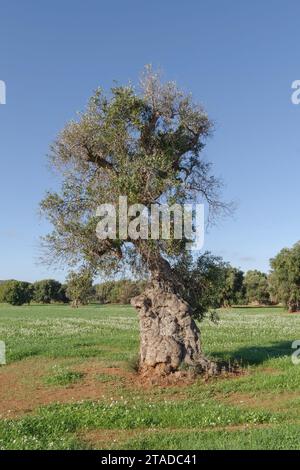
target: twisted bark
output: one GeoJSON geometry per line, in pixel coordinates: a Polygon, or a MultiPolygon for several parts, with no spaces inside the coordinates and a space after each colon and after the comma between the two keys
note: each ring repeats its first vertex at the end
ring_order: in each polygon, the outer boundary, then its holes
{"type": "Polygon", "coordinates": [[[213,369],[212,364],[203,355],[200,344],[200,333],[198,328],[190,313],[190,309],[187,303],[174,293],[165,291],[158,286],[152,286],[139,296],[132,299],[132,304],[139,312],[141,342],[140,347],[140,373],[143,375],[153,374],[166,375],[179,370],[183,365],[193,367],[195,371],[212,373],[213,369]]]}

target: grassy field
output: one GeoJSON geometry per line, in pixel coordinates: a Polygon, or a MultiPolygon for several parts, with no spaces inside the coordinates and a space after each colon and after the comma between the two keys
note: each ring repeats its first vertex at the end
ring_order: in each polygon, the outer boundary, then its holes
{"type": "Polygon", "coordinates": [[[291,342],[300,338],[300,315],[285,314],[281,308],[243,308],[220,312],[220,322],[216,325],[206,320],[201,326],[205,353],[212,357],[234,361],[238,360],[245,372],[240,376],[223,377],[206,381],[202,378],[192,385],[183,384],[171,387],[145,386],[139,383],[133,367],[138,350],[138,325],[135,311],[129,306],[89,306],[75,311],[68,306],[34,306],[15,307],[0,305],[0,340],[6,341],[8,365],[0,367],[0,449],[271,449],[300,449],[300,368],[291,363],[291,342]]]}

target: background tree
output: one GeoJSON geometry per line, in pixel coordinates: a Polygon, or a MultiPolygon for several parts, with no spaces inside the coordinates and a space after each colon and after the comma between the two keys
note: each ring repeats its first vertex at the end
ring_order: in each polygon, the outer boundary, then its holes
{"type": "Polygon", "coordinates": [[[33,300],[38,303],[45,303],[58,302],[63,301],[62,296],[63,296],[62,287],[61,283],[57,281],[52,279],[47,279],[49,280],[44,280],[38,281],[34,283],[34,291],[33,300]]]}
{"type": "Polygon", "coordinates": [[[283,303],[287,307],[290,312],[300,311],[300,242],[297,242],[291,249],[285,248],[280,251],[277,256],[270,260],[271,269],[271,273],[269,278],[271,294],[273,299],[283,303]]]}
{"type": "Polygon", "coordinates": [[[0,282],[0,303],[1,303],[5,302],[4,297],[5,292],[5,288],[8,282],[14,281],[12,280],[4,280],[0,282]]]}
{"type": "Polygon", "coordinates": [[[68,298],[67,293],[67,284],[61,284],[58,294],[58,301],[64,303],[68,303],[70,299],[68,298]]]}
{"type": "Polygon", "coordinates": [[[225,276],[225,281],[223,289],[221,296],[221,303],[223,307],[227,307],[236,304],[240,304],[244,302],[244,284],[243,286],[244,278],[244,273],[240,270],[227,264],[224,274],[225,276]]]}
{"type": "Polygon", "coordinates": [[[115,281],[108,281],[103,283],[97,284],[95,286],[95,300],[101,304],[107,304],[112,303],[111,295],[112,289],[113,291],[115,281]]]}
{"type": "Polygon", "coordinates": [[[154,203],[206,202],[210,209],[210,217],[229,208],[219,200],[220,181],[210,174],[211,165],[201,157],[206,138],[210,135],[212,126],[205,111],[191,100],[191,96],[180,91],[173,82],[162,84],[158,76],[148,68],[142,78],[138,91],[132,86],[117,86],[111,89],[111,93],[108,97],[99,89],[92,98],[86,110],[78,119],[67,124],[52,147],[51,163],[58,169],[63,182],[60,193],[49,193],[40,206],[55,229],[45,240],[50,257],[72,265],[85,264],[96,272],[115,272],[128,261],[131,267],[140,270],[143,266],[151,275],[149,284],[144,293],[131,301],[139,312],[141,333],[140,372],[144,374],[166,374],[176,371],[183,362],[200,371],[206,370],[215,371],[215,366],[204,355],[201,349],[199,331],[193,317],[193,310],[182,296],[186,289],[175,269],[185,250],[185,240],[155,240],[107,239],[100,241],[96,236],[96,225],[99,220],[95,215],[96,207],[102,203],[118,204],[120,194],[128,197],[128,204],[140,203],[149,208],[154,203]]]}
{"type": "Polygon", "coordinates": [[[184,288],[181,294],[184,299],[188,302],[195,318],[202,319],[209,310],[219,308],[222,302],[222,297],[225,286],[228,263],[224,262],[221,257],[215,256],[208,252],[204,253],[195,259],[187,252],[174,269],[177,275],[182,281],[184,288]]]}
{"type": "Polygon", "coordinates": [[[244,278],[245,294],[247,303],[252,303],[254,302],[260,304],[266,304],[270,303],[269,282],[266,274],[261,272],[257,270],[249,270],[246,274],[244,278]]]}
{"type": "Polygon", "coordinates": [[[146,284],[146,283],[142,281],[136,282],[130,281],[126,281],[128,282],[122,283],[119,295],[119,300],[118,298],[119,303],[123,304],[127,304],[131,303],[132,299],[139,295],[145,290],[146,284]]]}
{"type": "Polygon", "coordinates": [[[83,270],[80,272],[71,272],[67,279],[67,286],[66,293],[67,297],[71,300],[73,307],[79,307],[79,305],[83,305],[87,304],[94,294],[93,281],[91,274],[88,270],[83,270]]]}
{"type": "Polygon", "coordinates": [[[13,305],[18,306],[31,302],[33,295],[33,285],[27,282],[17,281],[9,281],[5,283],[2,295],[3,297],[3,301],[9,303],[13,305]]]}
{"type": "Polygon", "coordinates": [[[105,304],[108,303],[112,303],[129,304],[134,297],[142,293],[146,286],[145,281],[137,281],[125,279],[124,280],[112,281],[108,281],[104,283],[99,284],[95,286],[95,290],[96,294],[95,299],[101,303],[105,304]]]}

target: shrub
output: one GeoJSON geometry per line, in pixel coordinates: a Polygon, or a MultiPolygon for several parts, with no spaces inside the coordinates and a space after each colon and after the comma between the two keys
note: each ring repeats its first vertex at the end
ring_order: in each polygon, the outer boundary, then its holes
{"type": "Polygon", "coordinates": [[[17,281],[8,281],[5,285],[3,291],[3,301],[11,304],[12,305],[17,305],[19,306],[27,303],[29,304],[32,299],[33,295],[33,285],[27,282],[17,281]]]}
{"type": "Polygon", "coordinates": [[[38,281],[34,283],[34,294],[33,298],[35,302],[40,303],[44,303],[48,304],[52,302],[56,302],[63,301],[63,296],[62,287],[61,283],[57,281],[52,279],[47,279],[49,280],[44,280],[38,281]]]}

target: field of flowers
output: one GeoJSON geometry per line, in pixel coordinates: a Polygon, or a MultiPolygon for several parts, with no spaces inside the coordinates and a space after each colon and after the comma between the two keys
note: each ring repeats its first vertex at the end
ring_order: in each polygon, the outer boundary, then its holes
{"type": "Polygon", "coordinates": [[[203,343],[206,354],[212,357],[239,363],[243,373],[238,376],[227,376],[206,380],[200,377],[195,383],[164,387],[141,385],[134,370],[138,349],[138,323],[135,311],[130,306],[101,306],[93,305],[74,310],[68,306],[38,305],[16,307],[0,305],[0,340],[5,341],[7,349],[7,365],[0,367],[0,449],[73,449],[96,448],[147,449],[300,449],[299,413],[300,409],[300,367],[291,362],[292,342],[300,338],[300,314],[286,314],[281,308],[237,308],[218,312],[221,320],[216,324],[206,319],[201,325],[203,343]]]}

